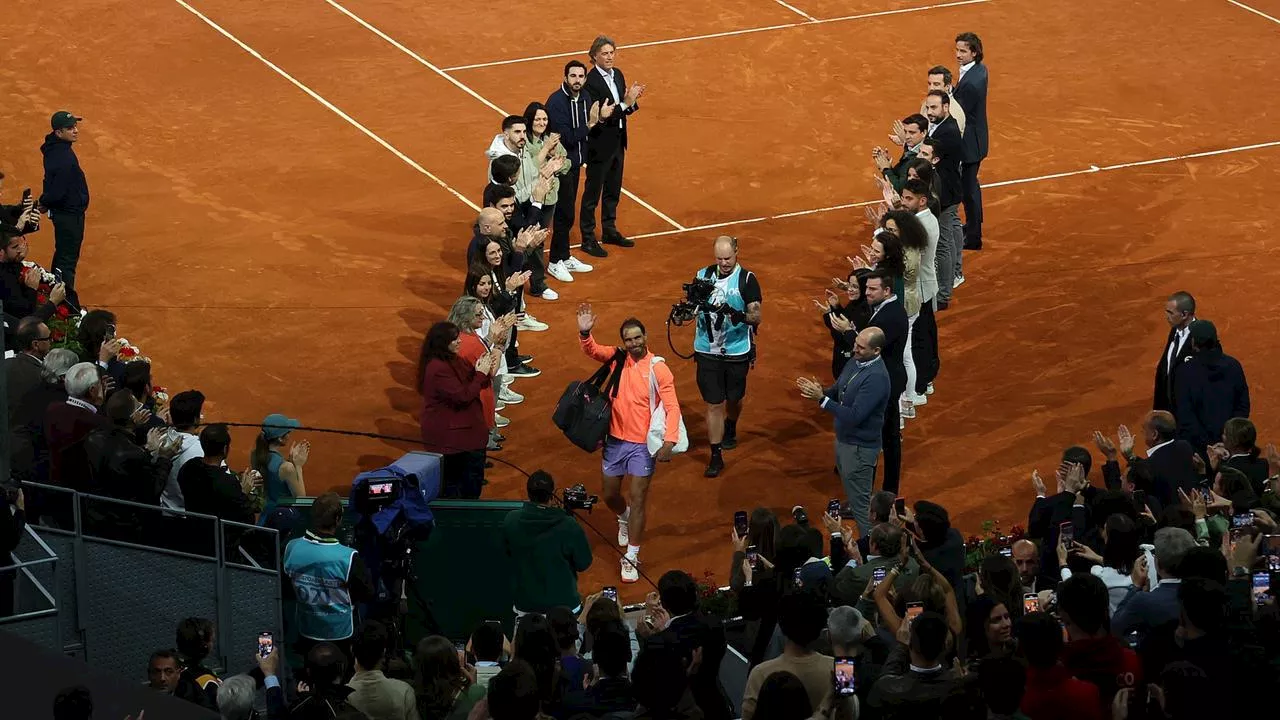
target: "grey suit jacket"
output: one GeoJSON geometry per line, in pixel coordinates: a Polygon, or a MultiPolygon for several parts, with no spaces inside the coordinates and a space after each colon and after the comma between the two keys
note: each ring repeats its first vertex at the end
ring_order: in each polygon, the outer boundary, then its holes
{"type": "MultiPolygon", "coordinates": [[[[879,557],[856,567],[846,567],[837,571],[833,586],[833,595],[838,604],[857,605],[859,599],[870,583],[876,568],[884,568],[886,572],[899,562],[897,555],[890,557],[879,557]]],[[[908,559],[903,572],[898,577],[894,587],[901,593],[908,584],[916,578],[920,569],[914,559],[908,559]]]]}
{"type": "Polygon", "coordinates": [[[15,428],[17,420],[17,415],[23,407],[23,398],[29,393],[42,387],[43,383],[42,376],[43,366],[41,361],[25,353],[18,353],[14,357],[4,360],[4,367],[7,377],[7,390],[9,399],[8,410],[9,428],[15,428]]]}

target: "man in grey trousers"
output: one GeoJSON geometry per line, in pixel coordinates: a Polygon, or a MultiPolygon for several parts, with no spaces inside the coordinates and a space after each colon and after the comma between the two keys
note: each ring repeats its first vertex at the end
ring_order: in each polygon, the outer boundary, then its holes
{"type": "Polygon", "coordinates": [[[950,302],[953,287],[963,282],[962,252],[964,239],[963,226],[959,218],[959,208],[962,201],[961,162],[963,151],[962,136],[955,118],[950,115],[950,98],[944,91],[932,90],[926,98],[925,113],[930,123],[929,136],[932,140],[932,157],[940,183],[940,198],[941,214],[939,218],[940,237],[937,255],[937,269],[939,289],[937,296],[939,310],[946,309],[950,302]]]}
{"type": "Polygon", "coordinates": [[[836,466],[861,535],[865,536],[871,529],[869,505],[878,456],[881,450],[884,416],[891,394],[889,373],[881,356],[886,338],[880,328],[870,327],[857,334],[851,359],[846,364],[835,384],[825,390],[814,378],[797,378],[796,384],[804,398],[818,402],[821,408],[835,416],[836,466]]]}

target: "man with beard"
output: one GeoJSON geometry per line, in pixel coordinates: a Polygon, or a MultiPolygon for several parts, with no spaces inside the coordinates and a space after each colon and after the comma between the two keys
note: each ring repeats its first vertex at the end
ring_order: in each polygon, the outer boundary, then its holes
{"type": "Polygon", "coordinates": [[[34,316],[43,321],[52,317],[58,305],[66,299],[66,288],[61,284],[54,285],[45,303],[40,303],[37,291],[40,284],[40,273],[24,267],[23,261],[26,257],[28,248],[26,239],[13,227],[0,225],[0,302],[3,302],[6,347],[12,347],[15,340],[13,335],[23,317],[34,316]]]}
{"type": "MultiPolygon", "coordinates": [[[[575,210],[582,167],[586,161],[589,134],[603,119],[608,120],[615,112],[613,105],[605,108],[582,92],[586,82],[586,66],[578,60],[571,60],[565,65],[563,85],[550,95],[545,103],[549,120],[549,132],[558,134],[571,164],[571,170],[561,177],[559,200],[555,209],[549,263],[564,262],[571,271],[577,261],[569,254],[569,238],[575,218],[575,210]]],[[[583,237],[582,251],[595,257],[607,257],[608,253],[594,237],[583,237]]]]}
{"type": "Polygon", "coordinates": [[[963,227],[959,218],[959,207],[962,200],[961,173],[960,167],[963,149],[961,132],[955,120],[950,114],[950,97],[942,90],[931,90],[926,98],[925,113],[930,123],[929,137],[937,142],[932,146],[932,158],[941,183],[940,202],[942,210],[939,220],[940,239],[937,256],[938,284],[938,309],[947,309],[951,297],[953,287],[963,281],[961,252],[963,247],[963,227]]]}
{"type": "Polygon", "coordinates": [[[619,232],[615,224],[617,208],[622,189],[625,158],[627,148],[629,116],[638,110],[637,102],[645,90],[645,86],[638,83],[628,88],[622,71],[615,67],[616,44],[608,36],[600,35],[593,41],[589,55],[595,69],[586,76],[585,89],[594,102],[599,102],[602,121],[591,130],[587,151],[587,175],[582,200],[580,227],[584,245],[589,237],[594,241],[596,224],[595,212],[597,205],[601,206],[600,219],[603,243],[631,247],[634,243],[619,232]]]}
{"type": "Polygon", "coordinates": [[[616,395],[613,401],[609,432],[604,446],[602,468],[604,501],[618,516],[618,544],[627,548],[621,563],[622,582],[633,583],[638,580],[639,551],[646,520],[645,505],[656,462],[670,462],[678,438],[681,421],[680,407],[672,371],[648,350],[645,326],[634,317],[624,320],[619,329],[623,348],[598,344],[591,335],[596,319],[590,305],[585,303],[579,306],[577,315],[581,347],[587,356],[600,363],[610,362],[616,354],[625,352],[625,359],[616,395]],[[651,396],[665,412],[665,433],[662,445],[654,455],[650,453],[647,444],[652,412],[651,396]],[[630,504],[622,495],[623,479],[630,477],[630,504]]]}

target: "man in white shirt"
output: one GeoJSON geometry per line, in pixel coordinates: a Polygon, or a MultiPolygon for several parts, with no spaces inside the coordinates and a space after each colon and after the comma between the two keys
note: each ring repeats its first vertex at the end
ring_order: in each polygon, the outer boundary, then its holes
{"type": "Polygon", "coordinates": [[[180,442],[180,450],[173,463],[160,499],[162,505],[167,508],[180,510],[185,509],[185,501],[178,480],[179,470],[190,459],[203,457],[203,451],[199,441],[197,431],[202,421],[202,409],[205,397],[199,390],[189,390],[177,394],[171,400],[169,405],[170,419],[173,429],[177,431],[180,442]]]}
{"type": "Polygon", "coordinates": [[[1153,410],[1173,411],[1174,389],[1177,369],[1194,354],[1189,335],[1190,324],[1196,320],[1196,303],[1194,298],[1189,292],[1179,291],[1170,295],[1165,302],[1165,316],[1170,328],[1164,348],[1156,368],[1153,404],[1153,410]]]}
{"type": "Polygon", "coordinates": [[[637,83],[628,87],[621,70],[615,67],[616,43],[610,38],[601,34],[593,41],[589,54],[593,67],[587,74],[585,89],[593,103],[600,102],[600,122],[590,130],[586,161],[587,170],[579,219],[579,225],[584,244],[595,239],[597,205],[600,205],[601,242],[630,248],[634,243],[619,232],[616,226],[617,205],[621,195],[630,116],[639,109],[637,102],[645,90],[645,85],[637,83]]]}
{"type": "MultiPolygon", "coordinates": [[[[955,119],[963,135],[966,123],[966,118],[963,108],[954,100],[954,89],[952,84],[953,76],[951,72],[947,67],[939,65],[929,69],[927,76],[927,92],[931,90],[940,90],[946,92],[952,99],[950,106],[951,117],[955,119]]],[[[924,104],[922,103],[921,115],[924,113],[924,104]]],[[[933,130],[931,125],[929,130],[933,130]]]]}
{"type": "Polygon", "coordinates": [[[938,291],[937,258],[940,233],[938,220],[929,208],[930,189],[923,181],[916,179],[905,182],[900,195],[900,207],[914,213],[925,229],[928,239],[926,247],[921,253],[919,273],[921,306],[918,315],[912,324],[910,337],[912,358],[916,369],[915,387],[907,388],[913,405],[926,405],[928,387],[936,377],[939,368],[938,337],[935,313],[935,298],[938,291]]]}

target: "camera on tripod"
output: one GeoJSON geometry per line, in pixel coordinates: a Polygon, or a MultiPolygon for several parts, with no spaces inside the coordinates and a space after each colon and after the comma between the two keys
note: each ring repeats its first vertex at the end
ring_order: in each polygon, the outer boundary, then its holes
{"type": "Polygon", "coordinates": [[[563,507],[568,511],[583,509],[589,512],[594,504],[600,500],[598,496],[589,494],[583,484],[580,483],[564,489],[563,493],[562,502],[563,507]]]}
{"type": "Polygon", "coordinates": [[[716,288],[715,281],[703,278],[696,278],[692,282],[683,284],[682,288],[685,294],[684,298],[672,306],[670,321],[677,325],[681,325],[694,319],[700,309],[705,309],[716,288]]]}

